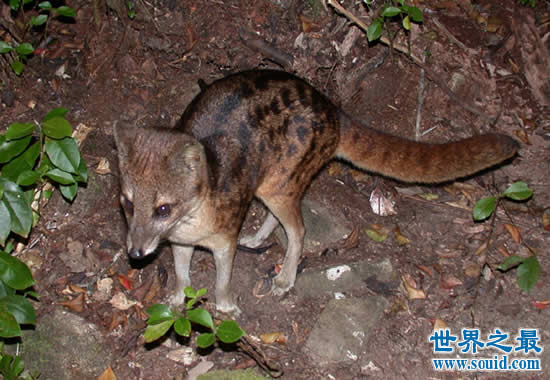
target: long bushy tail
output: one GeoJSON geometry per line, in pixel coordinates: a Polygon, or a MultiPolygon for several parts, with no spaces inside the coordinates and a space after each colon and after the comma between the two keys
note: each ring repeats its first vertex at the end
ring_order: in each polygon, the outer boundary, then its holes
{"type": "Polygon", "coordinates": [[[467,176],[500,163],[516,154],[519,148],[518,142],[509,136],[498,134],[492,134],[480,135],[457,141],[441,144],[421,143],[398,137],[363,126],[341,112],[340,117],[340,142],[336,153],[337,157],[350,162],[360,168],[407,182],[430,183],[439,183],[467,176]]]}

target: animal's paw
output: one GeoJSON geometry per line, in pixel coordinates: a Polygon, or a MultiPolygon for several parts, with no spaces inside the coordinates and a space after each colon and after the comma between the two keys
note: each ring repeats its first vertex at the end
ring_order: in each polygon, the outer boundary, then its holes
{"type": "Polygon", "coordinates": [[[238,306],[234,303],[217,303],[216,306],[216,310],[220,313],[222,313],[231,316],[232,318],[236,318],[240,316],[242,312],[238,306]]]}
{"type": "Polygon", "coordinates": [[[273,280],[272,286],[271,293],[276,296],[281,296],[288,292],[293,286],[290,282],[278,275],[273,280]]]}
{"type": "Polygon", "coordinates": [[[245,235],[239,240],[239,244],[249,248],[256,248],[260,246],[263,242],[263,239],[259,239],[256,235],[245,235]]]}

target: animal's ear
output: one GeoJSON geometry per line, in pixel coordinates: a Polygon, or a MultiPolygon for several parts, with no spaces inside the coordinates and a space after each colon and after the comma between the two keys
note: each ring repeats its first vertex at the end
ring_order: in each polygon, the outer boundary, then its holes
{"type": "Polygon", "coordinates": [[[118,152],[119,162],[122,162],[128,159],[130,149],[132,145],[136,138],[137,128],[129,125],[116,124],[113,129],[115,141],[117,148],[118,152]]]}
{"type": "MultiPolygon", "coordinates": [[[[183,148],[178,150],[171,156],[170,163],[171,169],[176,172],[197,172],[206,167],[206,158],[204,149],[201,143],[193,139],[194,140],[188,140],[183,143],[183,148]]],[[[186,139],[189,136],[185,136],[186,139]]]]}

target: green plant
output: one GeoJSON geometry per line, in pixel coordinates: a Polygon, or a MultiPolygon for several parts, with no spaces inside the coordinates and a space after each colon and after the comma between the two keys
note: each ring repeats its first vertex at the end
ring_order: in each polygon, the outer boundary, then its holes
{"type": "Polygon", "coordinates": [[[17,58],[12,61],[11,65],[11,69],[17,74],[15,75],[20,75],[24,68],[24,64],[28,61],[29,56],[33,54],[34,50],[33,46],[29,43],[23,43],[18,45],[14,48],[11,44],[0,40],[0,54],[9,53],[13,51],[17,54],[17,58]]]}
{"type": "MultiPolygon", "coordinates": [[[[74,18],[76,14],[73,8],[64,5],[57,7],[53,7],[52,3],[48,1],[37,2],[36,0],[10,0],[9,4],[12,11],[19,13],[19,18],[23,19],[22,36],[30,29],[44,26],[44,35],[47,35],[47,26],[51,17],[59,17],[74,18]],[[33,12],[33,8],[35,13],[27,21],[24,14],[33,12]]],[[[17,55],[11,66],[16,75],[20,75],[23,71],[25,64],[34,51],[33,47],[30,43],[26,42],[14,46],[6,41],[0,41],[0,53],[5,54],[14,51],[17,55]]],[[[16,23],[18,26],[20,23],[16,23]]]]}
{"type": "Polygon", "coordinates": [[[126,2],[127,6],[127,13],[128,17],[132,20],[136,17],[135,7],[132,1],[129,0],[126,2]]]}
{"type": "Polygon", "coordinates": [[[146,309],[149,316],[144,336],[147,343],[154,341],[165,335],[172,326],[177,334],[181,336],[189,337],[192,329],[192,323],[205,327],[210,330],[197,336],[196,343],[199,348],[206,348],[213,345],[218,338],[222,343],[230,344],[235,343],[241,339],[245,333],[234,320],[226,320],[216,325],[213,320],[211,315],[207,310],[194,307],[206,293],[206,289],[201,289],[196,291],[190,287],[185,287],[185,294],[188,300],[184,312],[182,313],[172,311],[168,306],[160,304],[156,304],[146,309]]]}
{"type": "Polygon", "coordinates": [[[23,372],[24,368],[24,362],[20,356],[14,356],[7,354],[3,352],[3,344],[4,343],[0,342],[0,373],[4,380],[33,380],[38,378],[38,374],[30,374],[23,372]]]}
{"type": "Polygon", "coordinates": [[[81,156],[76,140],[71,137],[72,127],[65,117],[68,109],[62,108],[56,108],[48,113],[40,124],[22,123],[16,122],[10,125],[5,134],[0,134],[0,245],[4,245],[8,235],[12,232],[24,238],[28,236],[34,221],[38,216],[38,210],[33,210],[31,206],[36,196],[49,195],[36,190],[40,184],[46,181],[52,182],[58,185],[61,193],[67,200],[71,201],[75,198],[78,188],[78,183],[86,183],[88,177],[86,165],[81,156]],[[37,131],[38,137],[32,135],[37,131]]]}
{"type": "MultiPolygon", "coordinates": [[[[423,21],[423,15],[421,10],[417,7],[406,4],[404,0],[391,1],[391,5],[385,5],[380,12],[378,17],[372,22],[367,31],[367,37],[369,42],[375,41],[381,37],[384,24],[389,19],[399,16],[401,20],[402,27],[406,30],[409,31],[411,27],[411,22],[422,23],[423,21]]],[[[374,2],[371,0],[363,0],[367,5],[371,5],[374,2]]]]}
{"type": "Polygon", "coordinates": [[[533,8],[536,6],[536,0],[520,0],[521,4],[525,6],[526,5],[528,5],[533,8]]]}
{"type": "MultiPolygon", "coordinates": [[[[41,197],[47,198],[50,192],[43,190],[41,185],[48,181],[58,185],[62,194],[67,200],[72,201],[76,195],[79,183],[86,183],[88,177],[86,165],[81,156],[76,140],[72,137],[72,127],[65,117],[68,111],[64,108],[56,108],[49,112],[41,123],[12,123],[4,134],[0,134],[0,246],[5,247],[0,252],[0,338],[21,337],[21,325],[34,325],[36,321],[35,311],[27,297],[39,298],[37,294],[30,289],[34,284],[31,272],[23,262],[10,254],[13,247],[12,241],[7,241],[11,233],[26,239],[38,217],[41,197]]],[[[20,375],[23,369],[23,363],[20,358],[2,354],[0,349],[0,372],[4,379],[32,379],[32,377],[20,375]]]]}
{"type": "MultiPolygon", "coordinates": [[[[534,192],[529,188],[525,182],[519,181],[509,186],[505,191],[497,196],[487,197],[479,200],[475,205],[473,211],[473,217],[475,221],[482,221],[488,218],[495,210],[501,199],[506,198],[517,201],[524,201],[530,199],[534,192]]],[[[526,258],[514,255],[512,255],[499,265],[498,269],[504,272],[517,267],[517,283],[521,290],[528,291],[534,287],[538,280],[540,275],[540,265],[536,256],[533,255],[526,258]]]]}

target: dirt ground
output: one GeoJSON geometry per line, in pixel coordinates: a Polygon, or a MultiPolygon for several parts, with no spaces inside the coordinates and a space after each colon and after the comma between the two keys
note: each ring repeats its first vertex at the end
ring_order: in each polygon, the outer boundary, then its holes
{"type": "MultiPolygon", "coordinates": [[[[298,299],[293,292],[281,299],[272,296],[258,297],[268,290],[263,281],[283,259],[284,249],[277,243],[265,255],[237,254],[232,281],[243,313],[238,321],[246,332],[255,336],[269,332],[281,332],[288,338],[284,344],[261,345],[268,358],[284,365],[283,379],[438,378],[515,378],[519,374],[465,373],[434,373],[429,360],[434,356],[428,337],[439,319],[456,331],[466,327],[478,327],[484,335],[499,326],[514,334],[519,327],[538,328],[542,347],[550,337],[548,309],[535,307],[550,298],[547,280],[550,231],[544,228],[544,213],[550,213],[550,119],[549,62],[550,2],[538,0],[535,8],[523,7],[518,0],[443,1],[431,0],[413,2],[424,9],[424,23],[413,26],[408,42],[401,30],[395,45],[410,46],[412,54],[424,61],[425,71],[405,55],[380,43],[369,44],[364,34],[330,7],[326,10],[316,1],[234,1],[135,1],[136,19],[130,20],[116,2],[67,1],[78,12],[74,23],[51,22],[48,31],[53,43],[45,47],[42,55],[31,58],[21,78],[2,72],[0,127],[3,131],[11,122],[38,120],[54,107],[64,106],[74,127],[91,129],[81,148],[92,178],[70,206],[57,193],[47,205],[29,241],[34,244],[22,254],[22,259],[34,258],[34,272],[41,300],[37,305],[39,319],[69,300],[69,309],[101,328],[116,355],[109,365],[119,379],[184,379],[190,368],[167,358],[167,346],[143,344],[144,309],[138,306],[121,311],[101,297],[94,297],[99,279],[113,278],[115,289],[145,306],[165,300],[175,280],[168,246],[147,263],[130,263],[125,252],[125,223],[118,202],[118,171],[112,127],[115,123],[142,125],[172,125],[199,90],[198,80],[210,81],[244,69],[271,68],[289,71],[308,80],[349,113],[376,128],[414,139],[417,121],[424,141],[441,142],[491,131],[515,136],[522,145],[519,156],[503,166],[458,183],[431,187],[408,185],[358,172],[342,164],[332,162],[313,182],[307,195],[344,214],[349,228],[359,230],[358,245],[338,245],[304,253],[306,269],[388,258],[399,277],[408,276],[425,295],[424,299],[410,299],[402,285],[386,297],[390,304],[367,344],[370,363],[354,361],[319,367],[303,349],[304,340],[329,299],[298,299]],[[526,203],[505,202],[494,220],[474,224],[471,215],[474,200],[502,190],[519,179],[534,189],[534,197],[526,203]],[[503,273],[495,268],[510,254],[526,256],[535,251],[542,268],[539,283],[527,294],[517,287],[515,270],[503,273]],[[376,188],[395,202],[396,215],[378,216],[372,211],[368,197],[376,188]],[[374,224],[393,232],[397,226],[409,242],[401,245],[392,233],[383,243],[370,239],[365,231],[374,224]],[[81,265],[69,266],[62,256],[71,249],[82,254],[81,265]],[[510,225],[520,230],[521,241],[515,240],[510,225]],[[79,300],[75,286],[88,291],[79,300]],[[97,167],[106,159],[109,169],[97,167]],[[435,199],[422,197],[429,192],[435,199]]],[[[213,294],[215,273],[213,257],[205,251],[195,254],[191,275],[194,286],[207,288],[213,294]]],[[[246,355],[232,351],[215,350],[207,355],[217,369],[246,368],[255,365],[246,355]]],[[[370,11],[362,2],[345,0],[340,3],[367,24],[382,1],[377,2],[370,11]]],[[[262,206],[254,203],[243,229],[250,230],[261,224],[262,206]]],[[[376,293],[381,290],[365,279],[354,291],[354,297],[376,293]]],[[[522,378],[545,378],[544,372],[525,374],[522,378]]]]}

